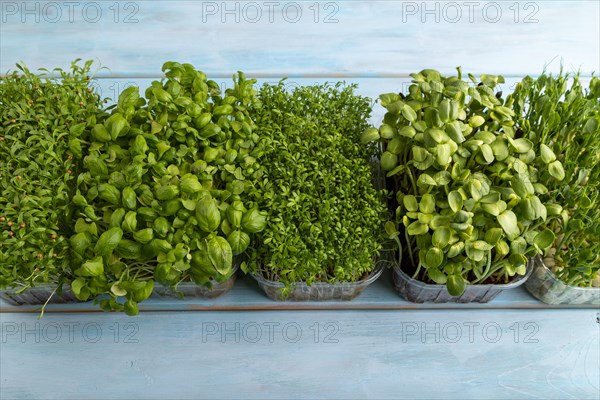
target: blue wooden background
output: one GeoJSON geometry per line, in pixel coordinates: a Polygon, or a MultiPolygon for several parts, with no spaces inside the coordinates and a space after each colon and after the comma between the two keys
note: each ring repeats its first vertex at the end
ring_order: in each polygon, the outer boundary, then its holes
{"type": "MultiPolygon", "coordinates": [[[[600,398],[600,311],[593,308],[555,308],[543,306],[522,290],[504,294],[488,306],[417,306],[402,301],[392,292],[388,274],[354,303],[281,305],[268,302],[251,282],[243,278],[233,292],[216,301],[149,301],[138,318],[92,312],[94,305],[51,306],[41,321],[31,308],[15,308],[0,302],[0,399],[265,398],[600,398]]],[[[507,92],[523,75],[558,70],[562,64],[569,71],[581,70],[586,77],[600,70],[600,2],[596,1],[309,1],[14,1],[0,0],[0,73],[5,73],[21,60],[32,69],[40,67],[67,67],[74,58],[93,59],[106,68],[95,74],[94,85],[103,96],[113,98],[128,85],[146,86],[160,75],[163,61],[191,62],[226,88],[234,71],[241,70],[265,83],[288,77],[290,86],[340,79],[359,84],[359,93],[376,98],[379,93],[403,90],[409,83],[408,73],[431,67],[451,74],[459,64],[465,72],[503,74],[508,80],[501,88],[507,92]]],[[[376,108],[372,120],[377,124],[383,110],[376,108]]]]}

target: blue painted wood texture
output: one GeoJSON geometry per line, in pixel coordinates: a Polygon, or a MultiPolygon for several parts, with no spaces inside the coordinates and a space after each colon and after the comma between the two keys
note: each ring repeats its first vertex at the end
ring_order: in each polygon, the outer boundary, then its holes
{"type": "Polygon", "coordinates": [[[426,67],[434,67],[448,73],[461,64],[466,71],[516,75],[539,73],[545,64],[554,60],[550,69],[558,70],[561,57],[567,68],[591,73],[600,69],[599,1],[499,1],[458,2],[448,1],[280,1],[276,2],[248,1],[100,1],[63,3],[48,1],[24,2],[3,0],[1,8],[1,56],[0,69],[3,73],[21,59],[32,67],[49,66],[66,66],[73,58],[96,59],[111,69],[104,74],[115,76],[158,76],[163,61],[174,60],[190,62],[209,73],[229,76],[238,69],[266,76],[335,76],[362,77],[403,76],[426,67]]]}
{"type": "Polygon", "coordinates": [[[387,399],[469,399],[499,399],[598,399],[600,368],[599,327],[595,310],[484,310],[454,311],[418,310],[405,312],[345,310],[317,311],[200,312],[184,313],[147,312],[135,319],[113,314],[48,314],[40,321],[32,314],[1,314],[0,396],[4,399],[238,399],[356,399],[360,398],[387,399]]]}
{"type": "MultiPolygon", "coordinates": [[[[217,300],[149,300],[139,317],[90,312],[95,306],[84,304],[48,306],[44,319],[38,321],[36,307],[15,308],[0,302],[0,399],[266,398],[474,398],[600,398],[600,336],[597,309],[542,306],[521,288],[504,294],[487,305],[416,305],[402,301],[393,291],[387,274],[353,303],[282,304],[269,301],[249,279],[241,279],[229,294],[217,300]]],[[[67,67],[74,58],[93,59],[111,69],[99,71],[94,82],[102,96],[113,98],[130,83],[144,88],[161,75],[160,68],[164,60],[191,62],[226,87],[234,71],[241,70],[263,82],[274,82],[287,75],[290,86],[337,80],[359,83],[359,93],[375,98],[381,93],[407,90],[408,74],[429,67],[451,74],[459,64],[465,72],[503,74],[509,79],[500,89],[507,93],[524,74],[539,74],[547,62],[549,71],[557,71],[562,61],[568,70],[580,70],[587,76],[600,69],[600,5],[599,1],[498,1],[494,2],[346,1],[146,1],[27,2],[0,0],[0,74],[14,68],[16,62],[23,61],[30,67],[67,67]]],[[[379,123],[384,111],[376,106],[371,122],[379,123]]]]}

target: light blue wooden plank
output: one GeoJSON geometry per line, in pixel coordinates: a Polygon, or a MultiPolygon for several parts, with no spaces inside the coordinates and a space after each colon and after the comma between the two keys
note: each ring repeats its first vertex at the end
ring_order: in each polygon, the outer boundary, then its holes
{"type": "Polygon", "coordinates": [[[68,399],[157,399],[226,398],[263,399],[312,398],[359,399],[363,398],[480,399],[564,398],[597,399],[599,394],[600,358],[599,328],[594,310],[547,310],[543,311],[481,310],[447,312],[419,310],[399,313],[390,311],[250,312],[210,313],[149,313],[130,319],[111,314],[51,314],[39,322],[33,314],[0,314],[2,331],[0,364],[2,398],[19,399],[45,398],[68,399]]]}
{"type": "MultiPolygon", "coordinates": [[[[268,2],[212,1],[153,1],[140,0],[132,2],[97,1],[68,6],[62,2],[42,1],[34,2],[2,1],[0,30],[2,43],[0,70],[5,71],[20,59],[32,66],[67,66],[69,61],[77,57],[98,59],[117,75],[138,74],[156,76],[162,63],[167,60],[189,61],[209,71],[227,76],[239,69],[271,76],[296,75],[360,76],[404,75],[424,67],[434,67],[448,72],[458,65],[469,71],[518,75],[540,72],[545,63],[562,57],[567,67],[590,72],[599,70],[599,3],[595,1],[473,2],[367,1],[311,1],[279,2],[273,7],[268,2]]],[[[552,71],[560,68],[558,59],[551,66],[552,71]]]]}
{"type": "MultiPolygon", "coordinates": [[[[243,310],[247,311],[266,310],[320,310],[341,309],[378,310],[390,309],[395,310],[414,310],[437,309],[455,310],[476,309],[584,309],[594,309],[598,307],[581,305],[574,306],[564,305],[546,305],[533,298],[523,287],[503,292],[491,302],[482,304],[478,303],[457,304],[451,303],[430,303],[418,304],[405,301],[394,291],[390,271],[385,271],[379,279],[365,290],[358,298],[352,301],[334,302],[275,302],[266,297],[252,278],[243,275],[239,277],[232,290],[221,297],[214,299],[185,298],[181,299],[149,299],[139,305],[142,312],[149,311],[230,311],[243,310]]],[[[72,304],[49,304],[45,309],[45,313],[63,312],[99,311],[98,307],[89,302],[72,304]]],[[[12,306],[0,300],[0,312],[26,312],[39,313],[41,306],[12,306]]]]}

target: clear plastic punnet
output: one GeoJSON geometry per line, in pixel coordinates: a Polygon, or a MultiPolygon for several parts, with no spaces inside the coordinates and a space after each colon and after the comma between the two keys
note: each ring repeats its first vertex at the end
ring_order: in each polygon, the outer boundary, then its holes
{"type": "Polygon", "coordinates": [[[234,262],[231,275],[228,279],[222,282],[211,281],[209,286],[204,286],[198,285],[193,282],[186,282],[178,284],[175,289],[155,282],[155,285],[151,297],[158,298],[162,297],[175,298],[188,298],[192,297],[207,298],[216,298],[226,293],[233,287],[236,280],[236,274],[240,264],[234,262]]]}
{"type": "Polygon", "coordinates": [[[582,305],[586,304],[593,305],[600,305],[600,288],[591,287],[585,288],[568,285],[559,279],[544,263],[540,256],[534,258],[534,265],[532,274],[526,284],[527,290],[534,296],[541,301],[548,304],[563,304],[582,305]]]}
{"type": "Polygon", "coordinates": [[[518,275],[514,277],[512,282],[505,284],[487,284],[467,285],[463,294],[459,296],[452,296],[448,291],[445,285],[437,284],[429,284],[412,278],[402,271],[399,264],[394,265],[393,276],[394,286],[397,292],[405,299],[411,302],[418,303],[430,302],[439,303],[446,303],[450,302],[461,303],[486,303],[492,300],[496,297],[504,290],[516,288],[526,282],[532,271],[532,262],[531,258],[527,266],[527,271],[525,275],[518,275]]]}
{"type": "Polygon", "coordinates": [[[0,291],[0,298],[12,305],[42,305],[46,303],[51,304],[56,304],[73,303],[79,301],[71,290],[68,285],[63,285],[61,294],[58,294],[57,285],[47,284],[43,284],[38,286],[28,288],[20,294],[18,289],[8,289],[0,291]]]}
{"type": "Polygon", "coordinates": [[[383,265],[379,262],[376,267],[366,279],[360,281],[352,282],[332,283],[316,282],[309,286],[303,282],[299,282],[293,285],[290,290],[287,297],[282,295],[282,291],[285,287],[284,283],[268,280],[259,275],[253,275],[260,287],[270,299],[278,301],[348,301],[354,299],[363,292],[365,288],[375,281],[379,277],[383,271],[383,265]]]}

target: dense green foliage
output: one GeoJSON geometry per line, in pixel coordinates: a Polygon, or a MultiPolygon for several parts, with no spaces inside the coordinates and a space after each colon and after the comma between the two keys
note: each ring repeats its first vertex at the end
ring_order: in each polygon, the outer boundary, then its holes
{"type": "Polygon", "coordinates": [[[0,260],[0,288],[9,286],[22,289],[42,283],[58,283],[69,270],[70,259],[68,238],[73,229],[73,209],[71,200],[74,193],[75,179],[82,166],[82,160],[90,131],[101,114],[101,99],[89,86],[91,62],[80,65],[77,59],[68,71],[58,69],[33,73],[24,66],[17,64],[18,71],[11,72],[0,79],[0,260]]]}
{"type": "Polygon", "coordinates": [[[545,261],[560,278],[568,284],[580,286],[591,286],[593,281],[599,286],[598,278],[600,264],[600,79],[593,76],[588,89],[583,88],[578,74],[571,76],[562,72],[555,76],[543,74],[536,79],[526,77],[509,97],[514,101],[514,109],[520,117],[517,126],[524,136],[534,143],[534,149],[543,155],[542,163],[562,163],[565,179],[561,181],[554,179],[548,174],[540,174],[538,179],[549,190],[540,197],[557,205],[558,213],[546,224],[557,236],[557,240],[548,252],[545,261]]]}
{"type": "Polygon", "coordinates": [[[509,101],[505,102],[494,90],[503,77],[482,75],[480,80],[469,74],[470,83],[463,80],[459,69],[458,76],[445,77],[433,69],[410,75],[414,78],[407,94],[382,94],[380,103],[388,110],[378,131],[370,128],[363,135],[364,143],[379,137],[386,145],[381,160],[382,168],[393,178],[398,206],[396,212],[397,228],[392,224],[385,224],[389,235],[398,239],[400,232],[404,233],[408,269],[419,279],[447,285],[451,295],[461,295],[468,283],[503,283],[516,274],[524,275],[529,256],[535,255],[551,245],[554,240],[553,232],[541,226],[547,218],[549,212],[538,196],[548,191],[536,178],[548,175],[561,180],[558,170],[563,169],[558,161],[549,166],[539,160],[544,156],[536,153],[532,141],[520,136],[514,127],[516,117],[509,101]]]}
{"type": "Polygon", "coordinates": [[[371,160],[373,151],[360,144],[360,135],[367,126],[371,108],[370,99],[354,94],[355,87],[339,84],[302,87],[287,91],[283,81],[278,85],[264,85],[258,94],[263,105],[252,110],[265,154],[262,162],[265,169],[265,177],[254,182],[255,188],[251,193],[262,209],[269,213],[269,223],[264,231],[258,235],[253,247],[249,267],[251,272],[286,284],[288,290],[294,282],[331,282],[354,281],[364,278],[373,270],[382,246],[382,224],[385,208],[382,194],[374,188],[371,160]]]}
{"type": "Polygon", "coordinates": [[[78,207],[76,233],[71,239],[76,264],[74,272],[73,291],[83,301],[106,293],[109,297],[100,301],[104,309],[124,309],[129,314],[137,314],[137,304],[151,294],[155,280],[167,286],[191,280],[200,285],[210,285],[211,280],[221,281],[229,278],[232,271],[233,256],[244,252],[250,241],[250,235],[263,229],[266,223],[265,216],[247,198],[246,193],[252,185],[248,179],[259,179],[263,172],[257,160],[263,151],[255,145],[258,139],[246,108],[255,100],[254,81],[246,80],[241,72],[234,79],[234,87],[222,94],[217,84],[189,65],[170,62],[164,65],[165,77],[162,82],[156,81],[146,90],[147,103],[132,86],[124,91],[110,117],[94,127],[92,133],[93,140],[84,161],[85,171],[79,175],[75,202],[78,207]],[[124,297],[128,300],[123,306],[118,297],[124,297]]]}
{"type": "Polygon", "coordinates": [[[33,73],[21,65],[0,79],[0,287],[22,290],[42,283],[69,284],[79,300],[96,300],[104,310],[123,310],[130,315],[138,314],[138,304],[152,294],[156,282],[175,288],[183,281],[207,286],[230,279],[236,255],[245,255],[242,270],[285,284],[284,297],[297,282],[353,282],[366,278],[375,268],[386,240],[395,239],[403,256],[403,269],[422,281],[446,284],[451,295],[462,294],[467,284],[504,283],[526,272],[527,258],[544,252],[546,264],[566,283],[583,287],[600,286],[600,79],[592,77],[588,89],[582,86],[579,75],[525,77],[505,100],[497,89],[503,77],[487,75],[445,77],[433,69],[415,73],[407,93],[383,93],[379,100],[387,112],[379,128],[369,127],[372,101],[355,93],[356,86],[337,83],[286,89],[285,81],[255,89],[255,82],[240,72],[233,77],[233,86],[222,92],[218,84],[189,64],[164,63],[164,79],[152,82],[142,95],[135,86],[123,90],[116,104],[104,109],[102,99],[90,88],[91,62],[74,61],[69,71],[57,70],[33,73]],[[387,216],[381,171],[387,174],[395,218],[387,216]]]}

